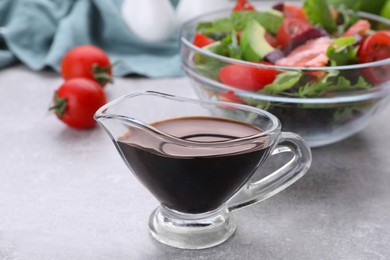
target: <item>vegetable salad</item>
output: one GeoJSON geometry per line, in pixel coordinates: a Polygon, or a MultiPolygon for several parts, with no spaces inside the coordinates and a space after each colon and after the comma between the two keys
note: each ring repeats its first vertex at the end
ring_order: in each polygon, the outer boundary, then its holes
{"type": "MultiPolygon", "coordinates": [[[[238,0],[230,16],[225,18],[199,23],[193,41],[194,45],[207,51],[230,58],[266,65],[257,67],[240,64],[228,64],[197,54],[194,58],[196,69],[203,74],[235,88],[271,95],[276,95],[305,98],[328,97],[340,92],[361,89],[367,89],[390,80],[390,65],[367,67],[357,74],[354,70],[342,69],[329,69],[330,67],[341,66],[372,62],[390,58],[390,30],[375,30],[374,26],[367,20],[361,18],[355,13],[342,6],[336,7],[331,6],[326,0],[306,0],[302,7],[289,3],[276,4],[272,9],[265,11],[258,11],[248,2],[244,0],[238,0]],[[302,68],[319,68],[316,70],[302,70],[302,68]],[[271,66],[278,66],[274,70],[271,66]]],[[[247,103],[232,93],[228,93],[219,99],[229,101],[247,103]]]]}

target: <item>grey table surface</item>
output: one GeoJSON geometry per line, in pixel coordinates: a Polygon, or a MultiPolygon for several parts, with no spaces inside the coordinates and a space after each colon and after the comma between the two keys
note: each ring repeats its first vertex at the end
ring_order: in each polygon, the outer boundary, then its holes
{"type": "MultiPolygon", "coordinates": [[[[390,122],[388,109],[367,128],[349,139],[325,147],[313,149],[313,164],[307,175],[286,190],[263,202],[235,213],[238,229],[234,236],[224,244],[210,249],[196,251],[175,249],[158,243],[148,234],[147,225],[149,214],[159,204],[141,185],[124,165],[111,142],[101,128],[97,127],[89,131],[79,131],[68,128],[47,111],[53,92],[63,81],[52,72],[33,72],[21,66],[0,71],[0,260],[103,259],[352,259],[390,259],[390,122]]],[[[115,84],[106,88],[109,101],[125,93],[152,90],[160,91],[184,96],[196,97],[187,78],[163,79],[124,78],[116,80],[115,84]]]]}

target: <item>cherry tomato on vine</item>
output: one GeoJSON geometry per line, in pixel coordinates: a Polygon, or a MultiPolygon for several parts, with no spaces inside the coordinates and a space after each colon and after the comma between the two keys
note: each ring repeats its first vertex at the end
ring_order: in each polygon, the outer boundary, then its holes
{"type": "MultiPolygon", "coordinates": [[[[275,78],[278,73],[277,70],[266,68],[253,67],[239,64],[231,64],[233,65],[228,65],[222,68],[219,73],[220,81],[225,84],[234,87],[244,90],[251,91],[256,91],[260,90],[269,84],[273,82],[275,78]]],[[[262,62],[262,64],[271,64],[269,63],[262,62]]]]}
{"type": "Polygon", "coordinates": [[[74,78],[87,78],[95,81],[103,87],[109,82],[112,82],[112,65],[107,54],[101,49],[97,47],[90,45],[81,45],[83,46],[78,46],[70,50],[63,58],[61,64],[61,73],[62,77],[66,80],[74,78]]]}
{"type": "Polygon", "coordinates": [[[97,110],[106,103],[106,97],[102,87],[97,83],[89,79],[79,78],[71,79],[62,84],[58,90],[54,93],[54,105],[49,109],[54,111],[58,118],[66,124],[74,128],[82,129],[91,128],[96,124],[96,122],[93,117],[97,110]]]}
{"type": "Polygon", "coordinates": [[[285,47],[289,41],[308,30],[314,27],[309,23],[301,19],[292,17],[290,18],[285,18],[282,24],[277,33],[277,43],[283,47],[285,47]]]}
{"type": "MultiPolygon", "coordinates": [[[[357,55],[360,60],[360,63],[365,63],[377,61],[390,58],[390,31],[379,31],[370,35],[364,39],[359,48],[357,55]]],[[[363,69],[363,73],[366,79],[373,83],[382,83],[390,80],[390,65],[385,65],[381,66],[373,66],[369,68],[363,69]]]]}

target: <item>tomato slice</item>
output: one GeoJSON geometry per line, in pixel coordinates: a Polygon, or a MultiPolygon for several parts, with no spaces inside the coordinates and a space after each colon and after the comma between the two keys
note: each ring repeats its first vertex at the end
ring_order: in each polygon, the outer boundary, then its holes
{"type": "MultiPolygon", "coordinates": [[[[372,62],[385,59],[390,58],[390,31],[379,31],[371,35],[370,35],[363,40],[359,48],[357,55],[360,59],[360,63],[365,63],[372,62]]],[[[383,65],[385,66],[380,66],[363,69],[363,73],[366,79],[373,83],[382,83],[390,80],[390,65],[383,65]]]]}
{"type": "Polygon", "coordinates": [[[306,13],[303,8],[300,7],[296,5],[289,3],[284,3],[283,6],[283,13],[285,18],[295,18],[300,19],[306,21],[308,20],[307,17],[306,13]]]}
{"type": "Polygon", "coordinates": [[[250,4],[247,0],[237,0],[236,4],[233,9],[233,11],[253,11],[255,10],[254,6],[250,4]]]}
{"type": "MultiPolygon", "coordinates": [[[[223,67],[220,71],[219,76],[221,82],[227,85],[238,88],[243,90],[252,91],[257,91],[263,89],[267,85],[273,82],[275,78],[278,73],[277,70],[265,68],[260,68],[254,67],[238,64],[233,64],[223,67]]],[[[261,62],[263,64],[272,65],[269,63],[261,62]]]]}
{"type": "Polygon", "coordinates": [[[210,44],[216,41],[214,41],[214,40],[201,33],[197,32],[199,33],[196,33],[193,40],[193,44],[198,47],[201,48],[210,44]]]}
{"type": "Polygon", "coordinates": [[[301,19],[292,17],[290,18],[285,18],[282,24],[277,33],[277,41],[278,45],[280,45],[284,48],[290,40],[291,40],[297,36],[310,29],[314,27],[309,23],[301,19]]]}

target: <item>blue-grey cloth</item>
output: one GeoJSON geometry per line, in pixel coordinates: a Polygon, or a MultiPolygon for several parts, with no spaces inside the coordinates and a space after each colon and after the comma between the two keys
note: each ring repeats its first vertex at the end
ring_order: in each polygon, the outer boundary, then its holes
{"type": "MultiPolygon", "coordinates": [[[[46,67],[59,71],[61,60],[65,53],[75,46],[89,44],[97,46],[103,49],[109,54],[111,62],[121,61],[114,68],[114,75],[121,76],[134,73],[150,77],[169,77],[182,75],[179,54],[179,41],[175,39],[161,43],[146,43],[132,34],[121,17],[120,8],[123,0],[0,0],[0,69],[21,61],[33,70],[40,70],[46,67]]],[[[177,0],[172,2],[177,5],[177,0]]]]}

